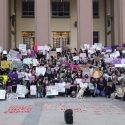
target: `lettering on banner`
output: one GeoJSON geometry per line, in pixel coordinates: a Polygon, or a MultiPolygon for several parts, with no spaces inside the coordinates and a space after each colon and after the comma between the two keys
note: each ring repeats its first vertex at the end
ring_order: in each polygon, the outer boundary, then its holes
{"type": "Polygon", "coordinates": [[[54,95],[58,95],[58,87],[56,86],[47,86],[46,90],[46,94],[47,96],[54,95]]]}

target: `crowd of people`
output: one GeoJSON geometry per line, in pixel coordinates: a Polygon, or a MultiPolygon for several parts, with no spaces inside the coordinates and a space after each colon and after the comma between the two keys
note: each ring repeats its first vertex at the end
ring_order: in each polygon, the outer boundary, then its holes
{"type": "MultiPolygon", "coordinates": [[[[22,63],[25,58],[32,58],[37,60],[31,64],[23,64],[22,69],[18,70],[18,68],[8,69],[10,68],[4,69],[0,68],[0,88],[6,90],[7,93],[16,93],[17,86],[18,84],[23,85],[25,85],[29,91],[27,92],[26,97],[27,98],[29,97],[30,93],[30,86],[32,85],[36,85],[37,91],[37,97],[40,98],[46,97],[46,87],[51,85],[55,85],[55,83],[65,83],[65,92],[63,93],[59,92],[59,96],[62,96],[78,98],[82,98],[85,96],[99,97],[98,96],[110,98],[112,94],[116,92],[118,87],[124,88],[125,84],[125,67],[114,67],[109,61],[108,64],[105,60],[105,55],[109,53],[109,52],[104,52],[101,50],[96,50],[92,53],[89,52],[89,49],[83,48],[85,49],[79,49],[79,50],[75,48],[76,49],[70,50],[72,49],[64,49],[63,48],[61,52],[56,52],[56,54],[51,56],[50,52],[54,50],[52,50],[43,52],[41,51],[33,51],[22,57],[21,62],[22,60],[22,63]],[[42,67],[46,68],[46,70],[44,75],[40,74],[39,75],[35,72],[37,67],[42,67]],[[7,80],[4,80],[3,76],[7,76],[7,80]],[[75,56],[79,57],[79,59],[74,59],[75,56]],[[80,56],[81,53],[84,54],[84,57],[80,56]]],[[[120,54],[118,58],[124,58],[124,54],[123,54],[121,49],[116,49],[116,51],[120,54]]],[[[7,60],[7,54],[2,54],[1,52],[1,61],[6,60],[7,60]]],[[[115,51],[113,49],[112,52],[110,52],[111,53],[115,51]]],[[[116,95],[114,97],[118,98],[116,95]]]]}

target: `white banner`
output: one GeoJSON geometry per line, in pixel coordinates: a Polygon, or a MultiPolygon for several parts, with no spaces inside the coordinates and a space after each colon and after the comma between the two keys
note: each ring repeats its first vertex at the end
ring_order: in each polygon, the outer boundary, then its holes
{"type": "Polygon", "coordinates": [[[82,83],[82,79],[78,78],[76,78],[76,83],[78,84],[82,83]]]}
{"type": "Polygon", "coordinates": [[[24,51],[26,51],[26,44],[19,44],[19,50],[24,51]]]}
{"type": "Polygon", "coordinates": [[[23,58],[23,63],[26,64],[32,64],[33,63],[32,59],[33,60],[32,58],[25,58],[24,60],[23,58]]]}
{"type": "Polygon", "coordinates": [[[6,97],[6,91],[4,90],[0,90],[0,99],[5,99],[6,97]]]}
{"type": "Polygon", "coordinates": [[[58,95],[58,87],[56,86],[47,86],[46,89],[46,94],[47,96],[54,95],[58,95]]]}
{"type": "Polygon", "coordinates": [[[79,56],[75,56],[74,55],[73,60],[79,60],[79,56]]]}
{"type": "Polygon", "coordinates": [[[62,52],[62,48],[56,48],[56,52],[62,52]]]}
{"type": "Polygon", "coordinates": [[[28,91],[26,88],[26,86],[22,85],[17,85],[17,89],[16,92],[18,95],[18,97],[25,98],[25,96],[28,91]]]}
{"type": "Polygon", "coordinates": [[[62,83],[55,83],[55,86],[58,87],[58,92],[66,93],[65,92],[65,87],[66,83],[64,82],[62,83]]]}
{"type": "Polygon", "coordinates": [[[18,99],[18,97],[17,93],[8,93],[7,95],[7,99],[10,100],[18,99]]]}
{"type": "Polygon", "coordinates": [[[36,67],[36,74],[37,76],[42,75],[44,76],[46,71],[46,68],[42,67],[36,67]]]}
{"type": "Polygon", "coordinates": [[[30,95],[37,95],[37,90],[36,85],[31,85],[30,88],[30,95]]]}

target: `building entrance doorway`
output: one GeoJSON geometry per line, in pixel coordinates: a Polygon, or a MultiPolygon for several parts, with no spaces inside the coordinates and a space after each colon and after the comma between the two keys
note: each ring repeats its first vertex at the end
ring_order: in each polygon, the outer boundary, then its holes
{"type": "Polygon", "coordinates": [[[53,48],[64,48],[68,45],[70,44],[69,33],[70,32],[53,32],[53,48]]]}
{"type": "Polygon", "coordinates": [[[28,50],[29,49],[33,49],[33,48],[35,44],[35,32],[31,31],[23,31],[22,33],[23,43],[26,44],[28,50]]]}

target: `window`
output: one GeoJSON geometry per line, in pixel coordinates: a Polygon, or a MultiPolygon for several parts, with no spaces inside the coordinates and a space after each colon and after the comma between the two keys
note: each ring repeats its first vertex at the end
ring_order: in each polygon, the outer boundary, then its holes
{"type": "Polygon", "coordinates": [[[52,10],[52,17],[69,17],[70,15],[70,1],[68,0],[52,0],[52,5],[51,3],[52,8],[51,6],[52,10]]]}
{"type": "Polygon", "coordinates": [[[28,50],[29,49],[33,49],[33,48],[35,44],[35,32],[33,31],[23,31],[22,34],[23,43],[26,44],[28,50]]]}
{"type": "Polygon", "coordinates": [[[61,48],[59,47],[64,48],[68,45],[70,45],[70,33],[68,32],[53,32],[53,48],[61,48]]]}
{"type": "Polygon", "coordinates": [[[22,16],[25,17],[33,17],[34,15],[34,0],[22,0],[22,16]]]}
{"type": "Polygon", "coordinates": [[[93,17],[95,18],[99,18],[99,0],[93,0],[93,17]]]}
{"type": "Polygon", "coordinates": [[[95,43],[99,43],[99,33],[100,32],[96,31],[94,32],[93,33],[93,45],[95,43]]]}

